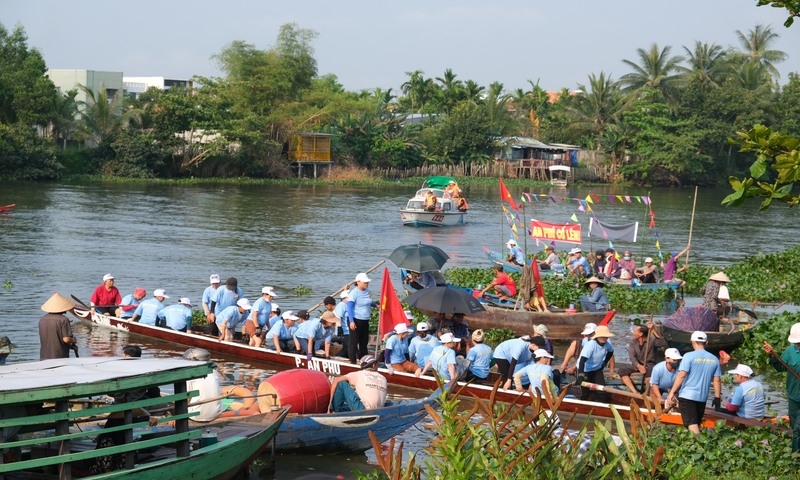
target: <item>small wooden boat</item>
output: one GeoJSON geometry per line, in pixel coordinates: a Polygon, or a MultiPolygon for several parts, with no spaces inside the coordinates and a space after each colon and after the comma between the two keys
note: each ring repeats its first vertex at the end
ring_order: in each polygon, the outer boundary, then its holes
{"type": "Polygon", "coordinates": [[[681,281],[679,281],[648,283],[634,282],[631,280],[626,280],[614,279],[614,280],[606,282],[605,286],[612,286],[627,287],[635,289],[655,290],[663,288],[668,288],[671,290],[676,291],[680,286],[681,281]]]}
{"type": "Polygon", "coordinates": [[[691,341],[691,336],[694,331],[703,331],[707,336],[706,350],[717,355],[723,350],[729,353],[742,344],[754,323],[740,323],[734,320],[729,323],[720,324],[716,312],[706,307],[697,307],[695,308],[684,308],[677,311],[665,320],[661,328],[665,339],[671,347],[676,348],[684,353],[692,350],[691,341]],[[717,327],[712,330],[708,327],[717,327]]]}
{"type": "Polygon", "coordinates": [[[567,187],[569,179],[572,175],[571,168],[565,165],[552,165],[548,167],[550,174],[550,182],[552,186],[556,187],[563,188],[567,187]]]}
{"type": "Polygon", "coordinates": [[[17,205],[15,204],[8,204],[10,205],[0,206],[0,212],[8,211],[12,209],[17,205]]]}
{"type": "Polygon", "coordinates": [[[441,227],[462,225],[466,223],[467,211],[459,211],[457,201],[447,196],[444,189],[453,178],[448,177],[429,177],[422,186],[407,203],[405,207],[399,210],[403,225],[412,226],[430,226],[441,227]],[[426,211],[424,207],[426,194],[429,190],[433,192],[437,199],[435,211],[426,211]]]}
{"type": "Polygon", "coordinates": [[[197,392],[185,390],[187,380],[203,377],[213,371],[212,363],[165,358],[155,359],[107,357],[59,359],[8,365],[0,371],[0,410],[3,414],[0,424],[0,441],[6,453],[0,467],[0,478],[60,478],[149,479],[168,478],[231,479],[265,450],[287,413],[284,408],[271,412],[260,425],[223,423],[198,429],[189,429],[188,402],[197,392]],[[78,410],[70,410],[70,400],[142,389],[162,385],[174,385],[175,394],[78,410]],[[175,428],[140,434],[141,429],[149,429],[148,421],[131,421],[134,411],[165,403],[174,401],[176,414],[161,421],[175,421],[175,428]],[[121,414],[128,422],[118,426],[95,429],[70,427],[88,421],[96,422],[111,414],[121,414]],[[95,442],[94,437],[102,433],[123,435],[124,441],[110,444],[95,442]],[[103,461],[117,456],[113,466],[103,461]],[[55,405],[51,410],[42,406],[51,403],[55,405]]]}
{"type": "Polygon", "coordinates": [[[488,330],[494,328],[505,328],[511,330],[517,335],[532,335],[534,325],[544,324],[548,329],[548,337],[552,340],[564,340],[578,338],[586,323],[600,324],[607,317],[613,317],[615,312],[577,312],[573,313],[561,312],[537,312],[525,310],[515,310],[489,305],[485,305],[487,311],[467,316],[466,320],[471,330],[480,329],[488,330]]]}
{"type": "MultiPolygon", "coordinates": [[[[502,264],[505,272],[522,273],[522,268],[521,266],[506,260],[506,256],[485,246],[483,248],[489,260],[492,264],[502,264]]],[[[543,276],[563,274],[564,273],[564,269],[563,265],[559,265],[560,268],[555,270],[548,269],[548,270],[539,269],[539,273],[543,276]]]]}
{"type": "MultiPolygon", "coordinates": [[[[313,451],[331,453],[354,453],[363,452],[373,447],[367,432],[372,432],[380,443],[386,441],[407,430],[427,416],[426,406],[433,406],[441,394],[439,389],[428,396],[423,398],[403,401],[390,401],[382,408],[362,411],[314,414],[289,414],[281,425],[275,440],[275,449],[279,452],[293,453],[313,451]]],[[[249,423],[261,423],[263,414],[250,417],[243,417],[241,421],[249,423]]]]}

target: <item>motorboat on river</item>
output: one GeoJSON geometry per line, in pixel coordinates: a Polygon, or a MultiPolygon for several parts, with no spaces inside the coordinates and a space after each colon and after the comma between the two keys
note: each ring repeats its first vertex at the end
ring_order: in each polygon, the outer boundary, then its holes
{"type": "Polygon", "coordinates": [[[450,182],[455,182],[454,178],[443,176],[437,176],[426,179],[422,186],[407,203],[405,207],[400,209],[400,215],[403,225],[423,227],[431,226],[442,227],[462,225],[466,223],[467,214],[466,201],[460,204],[464,197],[453,198],[446,189],[450,182]],[[436,199],[435,207],[425,209],[427,192],[432,192],[436,199]]]}

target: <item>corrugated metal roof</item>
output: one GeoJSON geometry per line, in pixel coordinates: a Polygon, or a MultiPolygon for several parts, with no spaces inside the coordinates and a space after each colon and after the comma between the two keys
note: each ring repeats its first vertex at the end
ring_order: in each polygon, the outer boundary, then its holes
{"type": "Polygon", "coordinates": [[[548,150],[565,150],[564,147],[548,145],[533,138],[525,137],[501,137],[498,142],[510,148],[534,148],[548,150]]]}

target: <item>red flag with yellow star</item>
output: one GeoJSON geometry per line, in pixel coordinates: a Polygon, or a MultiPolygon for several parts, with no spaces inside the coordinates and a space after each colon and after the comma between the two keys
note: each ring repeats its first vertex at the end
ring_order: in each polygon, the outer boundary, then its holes
{"type": "Polygon", "coordinates": [[[390,278],[388,267],[384,268],[383,280],[381,289],[380,304],[379,331],[381,336],[393,330],[395,326],[400,323],[404,323],[408,326],[412,325],[407,318],[395,290],[390,278]]]}

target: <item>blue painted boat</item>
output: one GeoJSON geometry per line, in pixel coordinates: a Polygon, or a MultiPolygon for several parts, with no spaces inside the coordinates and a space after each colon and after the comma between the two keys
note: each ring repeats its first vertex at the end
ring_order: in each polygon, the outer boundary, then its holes
{"type": "MultiPolygon", "coordinates": [[[[289,414],[281,425],[275,440],[275,448],[277,452],[294,453],[322,452],[329,453],[363,452],[373,447],[368,432],[372,431],[378,441],[382,443],[400,434],[420,421],[427,415],[426,406],[433,406],[441,394],[441,390],[437,390],[425,398],[393,402],[389,400],[383,408],[362,411],[316,414],[289,414]]],[[[242,422],[258,422],[261,415],[255,415],[251,417],[241,417],[242,422]]]]}

